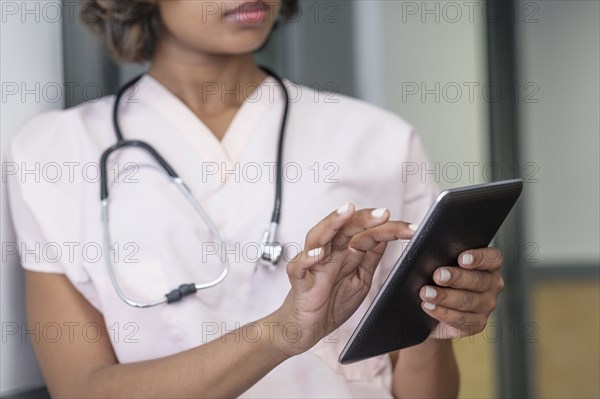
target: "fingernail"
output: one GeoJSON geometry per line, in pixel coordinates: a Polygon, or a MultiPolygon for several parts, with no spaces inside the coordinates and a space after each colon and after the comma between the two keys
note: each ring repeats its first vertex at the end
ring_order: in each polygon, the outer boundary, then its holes
{"type": "Polygon", "coordinates": [[[337,214],[342,215],[348,212],[350,205],[350,203],[346,203],[337,209],[337,214]]]}
{"type": "Polygon", "coordinates": [[[381,218],[384,214],[387,209],[385,208],[377,208],[379,209],[374,209],[371,213],[372,216],[376,218],[381,218]]]}
{"type": "Polygon", "coordinates": [[[436,290],[432,287],[430,286],[426,286],[425,289],[425,298],[430,299],[431,299],[435,298],[437,294],[436,290]]]}
{"type": "Polygon", "coordinates": [[[409,224],[409,226],[408,226],[410,230],[415,231],[418,229],[419,225],[415,224],[409,224]]]}
{"type": "Polygon", "coordinates": [[[319,248],[315,248],[311,250],[308,251],[307,254],[308,257],[318,257],[322,250],[322,249],[320,246],[319,248]]]}
{"type": "Polygon", "coordinates": [[[440,272],[440,282],[447,282],[450,280],[451,276],[450,272],[446,269],[441,269],[440,272]]]}
{"type": "Polygon", "coordinates": [[[465,265],[470,265],[472,264],[474,259],[472,254],[470,253],[464,253],[462,256],[462,264],[465,265]]]}
{"type": "Polygon", "coordinates": [[[428,310],[434,310],[436,307],[436,305],[432,303],[428,302],[424,302],[423,307],[427,309],[428,310]]]}

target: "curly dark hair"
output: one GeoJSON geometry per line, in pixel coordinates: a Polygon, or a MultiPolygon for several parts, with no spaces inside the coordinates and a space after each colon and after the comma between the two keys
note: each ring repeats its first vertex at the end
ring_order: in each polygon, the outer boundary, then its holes
{"type": "MultiPolygon", "coordinates": [[[[118,62],[133,62],[142,63],[150,60],[154,54],[158,40],[161,26],[158,4],[151,2],[145,2],[133,0],[82,0],[80,4],[82,5],[80,16],[84,24],[102,36],[113,58],[118,62]]],[[[298,0],[283,0],[280,13],[282,21],[288,21],[298,14],[298,0]]]]}

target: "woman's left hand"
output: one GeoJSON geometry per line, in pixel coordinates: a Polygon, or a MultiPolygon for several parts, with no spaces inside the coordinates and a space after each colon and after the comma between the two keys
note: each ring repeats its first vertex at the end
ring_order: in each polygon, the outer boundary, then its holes
{"type": "Polygon", "coordinates": [[[485,327],[490,313],[495,309],[498,296],[504,286],[501,270],[503,262],[502,253],[496,248],[489,247],[465,251],[458,256],[459,266],[444,266],[435,270],[433,277],[435,282],[439,286],[425,286],[419,291],[423,310],[431,316],[440,321],[431,334],[431,338],[444,339],[450,339],[473,335],[482,331],[485,327]]]}

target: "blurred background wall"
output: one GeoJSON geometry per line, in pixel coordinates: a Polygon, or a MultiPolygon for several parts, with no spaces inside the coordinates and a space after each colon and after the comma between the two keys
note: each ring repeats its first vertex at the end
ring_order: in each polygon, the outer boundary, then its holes
{"type": "Polygon", "coordinates": [[[0,195],[1,217],[2,265],[0,269],[0,312],[2,335],[0,346],[0,397],[9,392],[17,392],[35,388],[43,384],[42,376],[37,366],[31,346],[21,335],[25,328],[25,311],[23,289],[23,274],[19,264],[19,257],[11,255],[16,241],[7,206],[5,185],[6,179],[7,165],[4,161],[4,150],[9,140],[25,121],[42,112],[52,109],[60,109],[65,105],[59,92],[64,85],[63,72],[62,20],[60,4],[54,3],[52,8],[47,9],[47,18],[42,18],[38,11],[33,10],[28,18],[23,21],[20,15],[20,3],[0,1],[0,59],[1,101],[0,122],[2,161],[2,187],[0,195]],[[13,19],[9,16],[14,13],[13,19]]]}
{"type": "Polygon", "coordinates": [[[536,341],[527,346],[530,392],[540,397],[600,397],[599,381],[600,341],[600,298],[598,282],[599,246],[600,119],[600,1],[536,1],[529,3],[528,13],[535,12],[535,22],[516,24],[516,62],[520,85],[535,81],[535,101],[519,101],[519,142],[523,161],[535,165],[526,172],[536,174],[524,198],[523,246],[522,257],[526,270],[527,310],[526,319],[534,329],[528,331],[536,341]]]}
{"type": "MultiPolygon", "coordinates": [[[[504,249],[506,287],[497,311],[484,333],[455,343],[461,370],[461,398],[513,397],[576,398],[600,398],[600,353],[599,214],[600,6],[598,1],[497,1],[301,0],[301,14],[293,23],[280,27],[257,57],[293,81],[327,91],[334,91],[361,98],[397,113],[413,125],[423,139],[432,167],[420,171],[422,179],[435,180],[441,189],[520,175],[526,182],[524,197],[494,244],[504,249]]],[[[118,83],[143,70],[143,65],[116,66],[102,53],[102,48],[77,20],[78,1],[0,1],[2,16],[2,147],[26,119],[45,109],[72,105],[114,92],[118,83]],[[40,102],[22,93],[21,83],[32,85],[38,82],[80,87],[57,101],[42,93],[40,102]],[[54,18],[52,7],[62,7],[62,16],[54,18]]],[[[0,395],[15,394],[43,384],[28,343],[11,330],[23,321],[22,278],[17,256],[6,256],[4,244],[13,240],[2,185],[2,338],[0,395]]]]}

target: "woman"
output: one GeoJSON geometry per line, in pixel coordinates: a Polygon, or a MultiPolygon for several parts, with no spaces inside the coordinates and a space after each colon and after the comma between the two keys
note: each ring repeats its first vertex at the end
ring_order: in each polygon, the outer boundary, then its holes
{"type": "Polygon", "coordinates": [[[122,61],[150,62],[150,70],[128,94],[118,110],[125,138],[148,141],[172,164],[214,221],[228,246],[215,249],[218,242],[144,151],[129,148],[112,158],[110,228],[114,246],[98,258],[88,252],[102,241],[97,179],[90,178],[88,165],[98,162],[103,151],[116,142],[110,118],[113,96],[67,110],[45,114],[31,121],[12,142],[10,156],[18,164],[49,163],[79,167],[70,179],[10,182],[11,208],[21,248],[53,242],[75,250],[52,261],[23,256],[29,325],[60,325],[66,333],[59,339],[34,342],[35,351],[51,394],[56,397],[446,397],[458,395],[458,372],[450,339],[481,332],[501,290],[501,255],[494,249],[473,249],[460,255],[457,266],[440,267],[433,276],[437,286],[421,288],[422,309],[440,322],[430,337],[420,345],[347,366],[339,366],[336,358],[359,318],[402,249],[398,240],[412,237],[414,226],[390,218],[418,222],[436,195],[436,187],[402,174],[404,163],[426,163],[422,146],[409,125],[394,115],[345,96],[328,96],[285,81],[292,97],[283,153],[285,182],[279,241],[291,244],[292,253],[272,270],[260,265],[249,252],[271,214],[273,186],[272,169],[284,104],[282,88],[254,62],[252,53],[264,44],[278,17],[283,20],[294,16],[297,0],[269,1],[86,1],[87,23],[103,33],[116,58],[122,61]],[[193,295],[176,304],[137,309],[123,302],[112,286],[103,258],[110,255],[122,289],[131,297],[141,300],[153,299],[182,282],[209,281],[220,273],[224,250],[231,260],[231,272],[221,284],[193,295]]]}

